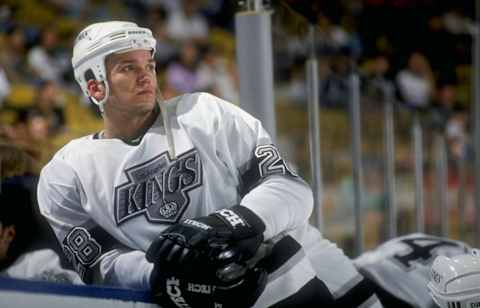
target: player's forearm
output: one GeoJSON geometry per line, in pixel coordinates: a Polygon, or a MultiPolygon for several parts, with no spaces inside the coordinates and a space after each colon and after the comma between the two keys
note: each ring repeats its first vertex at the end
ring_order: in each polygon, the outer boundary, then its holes
{"type": "Polygon", "coordinates": [[[113,285],[131,289],[146,290],[150,290],[150,277],[153,266],[153,264],[148,262],[145,258],[145,252],[137,250],[126,252],[115,250],[104,255],[101,261],[97,268],[97,275],[95,275],[94,283],[108,285],[113,285]]]}
{"type": "Polygon", "coordinates": [[[262,219],[266,226],[264,235],[265,239],[269,239],[278,234],[286,230],[291,230],[297,227],[305,225],[311,214],[313,207],[313,197],[311,189],[302,180],[280,176],[272,176],[261,184],[250,191],[241,201],[241,205],[248,207],[262,219]]]}

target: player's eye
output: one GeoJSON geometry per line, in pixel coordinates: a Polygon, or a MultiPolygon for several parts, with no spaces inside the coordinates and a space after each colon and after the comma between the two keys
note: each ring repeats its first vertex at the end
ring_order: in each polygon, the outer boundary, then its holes
{"type": "Polygon", "coordinates": [[[133,70],[133,65],[125,65],[121,67],[121,71],[124,72],[129,72],[133,70]]]}
{"type": "Polygon", "coordinates": [[[149,64],[147,66],[147,70],[150,71],[155,71],[156,67],[154,63],[149,64]]]}

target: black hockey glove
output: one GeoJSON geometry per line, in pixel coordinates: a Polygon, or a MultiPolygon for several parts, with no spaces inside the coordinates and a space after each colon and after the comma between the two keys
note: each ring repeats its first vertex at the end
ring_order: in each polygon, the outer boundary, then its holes
{"type": "Polygon", "coordinates": [[[262,253],[258,253],[262,242],[265,225],[254,213],[244,206],[235,206],[231,208],[218,211],[210,215],[193,219],[187,219],[166,229],[151,245],[146,254],[147,261],[154,263],[154,268],[151,278],[151,287],[159,304],[169,307],[165,303],[172,303],[176,305],[177,301],[184,301],[192,307],[215,307],[214,303],[222,305],[217,307],[251,307],[266,286],[266,273],[263,269],[255,267],[256,262],[262,257],[262,253]],[[173,295],[182,293],[182,299],[173,295]]]}
{"type": "Polygon", "coordinates": [[[231,208],[220,210],[210,215],[192,219],[187,219],[166,229],[150,246],[146,255],[148,261],[154,263],[162,263],[169,266],[180,267],[188,271],[195,268],[198,258],[201,254],[221,266],[232,262],[243,262],[253,257],[263,240],[264,224],[259,217],[247,208],[239,205],[231,208]]]}
{"type": "Polygon", "coordinates": [[[267,281],[267,274],[265,270],[261,268],[246,268],[241,277],[229,283],[219,280],[216,274],[216,270],[213,264],[205,263],[194,272],[178,271],[173,268],[164,268],[155,263],[151,278],[151,285],[154,302],[165,308],[176,308],[180,307],[201,308],[248,308],[254,305],[254,304],[265,288],[267,281]]]}

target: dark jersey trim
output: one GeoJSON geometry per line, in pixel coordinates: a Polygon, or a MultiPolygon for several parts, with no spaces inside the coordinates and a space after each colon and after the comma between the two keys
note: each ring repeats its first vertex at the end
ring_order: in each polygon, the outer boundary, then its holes
{"type": "MultiPolygon", "coordinates": [[[[370,283],[369,281],[364,279],[339,298],[335,299],[323,281],[315,277],[302,287],[300,290],[281,301],[269,307],[270,308],[289,308],[293,307],[298,308],[328,307],[335,308],[358,307],[367,302],[372,304],[378,300],[375,297],[375,286],[370,283]]],[[[384,306],[387,307],[394,307],[405,308],[410,306],[384,306]]]]}
{"type": "Polygon", "coordinates": [[[274,245],[270,254],[263,262],[263,265],[269,274],[272,274],[293,257],[302,249],[301,245],[293,238],[288,235],[284,237],[274,245]]]}
{"type": "Polygon", "coordinates": [[[275,175],[279,175],[297,177],[297,176],[291,169],[286,162],[281,156],[277,148],[272,143],[267,145],[258,145],[253,151],[251,160],[244,166],[240,170],[242,185],[241,184],[240,194],[242,197],[255,187],[258,186],[263,181],[269,177],[275,175]]]}
{"type": "MultiPolygon", "coordinates": [[[[366,282],[375,293],[384,307],[388,307],[409,308],[413,308],[410,304],[400,299],[394,295],[390,293],[383,288],[373,280],[368,278],[368,276],[363,276],[365,277],[364,279],[366,282]]],[[[359,271],[361,272],[361,268],[359,271]]]]}
{"type": "Polygon", "coordinates": [[[83,226],[76,226],[71,229],[62,242],[62,248],[66,258],[70,261],[74,269],[85,283],[92,283],[94,279],[94,273],[98,262],[103,255],[114,249],[124,247],[114,238],[102,228],[98,225],[94,225],[89,228],[86,224],[83,226]]]}
{"type": "MultiPolygon", "coordinates": [[[[326,286],[322,281],[315,277],[306,284],[298,291],[290,296],[271,306],[268,308],[293,308],[291,307],[300,308],[327,307],[336,307],[332,295],[326,286]]],[[[356,306],[341,306],[344,307],[358,307],[356,306]]]]}
{"type": "MultiPolygon", "coordinates": [[[[340,297],[335,299],[335,307],[357,307],[366,302],[373,296],[375,295],[376,287],[368,280],[364,278],[360,282],[353,286],[344,294],[340,297]]],[[[391,307],[397,307],[396,305],[391,307]]]]}

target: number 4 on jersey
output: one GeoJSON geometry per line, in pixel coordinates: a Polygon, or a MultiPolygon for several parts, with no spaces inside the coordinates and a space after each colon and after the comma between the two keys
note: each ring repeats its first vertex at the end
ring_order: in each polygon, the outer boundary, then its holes
{"type": "Polygon", "coordinates": [[[457,242],[439,238],[435,237],[430,237],[425,237],[410,238],[402,239],[400,242],[407,246],[409,249],[407,254],[401,254],[397,253],[392,257],[394,261],[404,267],[408,271],[415,267],[415,263],[420,263],[425,264],[432,260],[436,255],[435,251],[442,248],[446,248],[450,247],[455,248],[461,248],[461,245],[457,242]]]}

